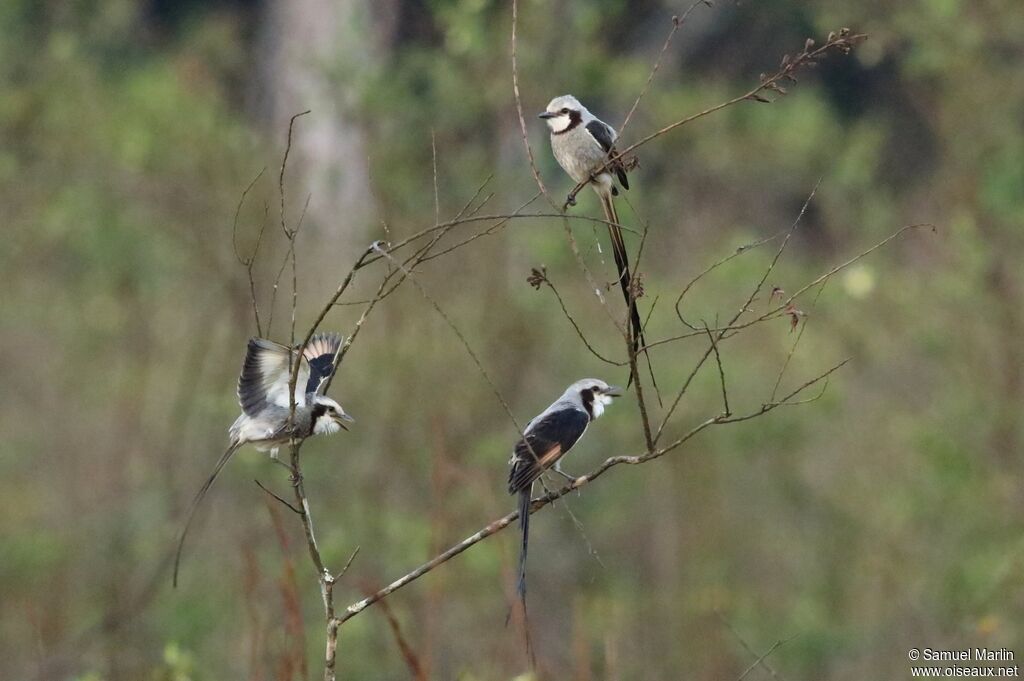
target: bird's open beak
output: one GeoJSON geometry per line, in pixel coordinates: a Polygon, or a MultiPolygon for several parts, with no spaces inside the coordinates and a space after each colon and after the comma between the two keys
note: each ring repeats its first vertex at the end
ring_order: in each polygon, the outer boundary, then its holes
{"type": "Polygon", "coordinates": [[[558,114],[545,111],[545,112],[539,114],[537,118],[544,119],[548,119],[556,117],[558,114]]]}
{"type": "Polygon", "coordinates": [[[617,397],[623,395],[623,389],[617,386],[610,386],[602,392],[603,394],[611,397],[617,397]]]}
{"type": "Polygon", "coordinates": [[[347,431],[349,430],[344,422],[353,423],[355,419],[345,412],[338,414],[335,420],[341,428],[347,431]]]}

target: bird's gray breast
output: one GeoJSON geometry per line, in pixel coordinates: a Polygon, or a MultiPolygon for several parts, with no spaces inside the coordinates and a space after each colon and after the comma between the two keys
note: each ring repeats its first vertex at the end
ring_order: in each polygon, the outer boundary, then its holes
{"type": "Polygon", "coordinates": [[[595,169],[601,166],[607,158],[605,152],[589,133],[584,125],[579,125],[563,134],[551,134],[551,142],[553,154],[560,165],[573,180],[578,183],[588,180],[595,169]]]}

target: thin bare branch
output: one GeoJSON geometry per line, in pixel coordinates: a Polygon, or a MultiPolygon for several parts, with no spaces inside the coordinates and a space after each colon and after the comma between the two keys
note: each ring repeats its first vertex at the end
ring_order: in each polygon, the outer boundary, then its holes
{"type": "Polygon", "coordinates": [[[262,330],[253,271],[255,262],[259,252],[266,226],[266,206],[264,219],[261,223],[251,255],[247,257],[241,255],[238,245],[237,235],[240,212],[250,191],[266,170],[265,166],[250,182],[242,193],[234,214],[232,228],[232,244],[235,256],[238,261],[246,270],[249,284],[250,296],[250,301],[253,311],[254,319],[258,335],[262,335],[262,330]]]}
{"type": "Polygon", "coordinates": [[[294,230],[291,230],[289,240],[291,243],[289,249],[292,273],[292,293],[291,320],[290,341],[293,346],[295,342],[296,314],[297,316],[298,296],[297,257],[296,242],[308,208],[311,197],[311,195],[307,195],[301,214],[294,230]]]}
{"type": "Polygon", "coordinates": [[[512,0],[511,54],[511,64],[513,91],[521,134],[532,174],[540,192],[545,195],[552,207],[557,210],[558,204],[551,198],[538,170],[529,140],[528,133],[524,117],[519,85],[517,51],[518,0],[512,0]]]}
{"type": "MultiPolygon", "coordinates": [[[[721,612],[716,611],[716,615],[722,623],[730,632],[748,654],[758,658],[757,654],[721,612]]],[[[784,681],[776,671],[765,659],[759,659],[760,666],[770,673],[772,678],[784,681]]]]}
{"type": "Polygon", "coordinates": [[[561,308],[563,313],[573,327],[577,335],[591,354],[601,361],[614,366],[623,366],[626,362],[615,361],[605,356],[597,351],[586,337],[579,325],[567,308],[563,299],[554,284],[550,280],[547,275],[546,268],[542,265],[539,269],[534,267],[531,271],[531,275],[527,281],[538,290],[541,285],[546,285],[554,294],[561,308]]]}
{"type": "MultiPolygon", "coordinates": [[[[718,347],[718,342],[710,328],[705,323],[705,330],[709,339],[712,350],[713,349],[719,373],[721,391],[723,402],[723,412],[726,417],[731,416],[731,411],[728,399],[728,393],[724,369],[718,347]]],[[[776,397],[774,391],[771,398],[776,397]]]]}
{"type": "MultiPolygon", "coordinates": [[[[879,249],[908,231],[925,228],[936,229],[932,223],[918,223],[905,226],[858,254],[838,265],[804,285],[777,306],[749,321],[740,323],[734,323],[712,330],[718,332],[727,332],[725,339],[739,331],[786,314],[786,309],[810,289],[828,280],[839,272],[844,270],[879,249]]],[[[650,342],[647,347],[653,347],[705,335],[703,328],[698,328],[698,330],[659,340],[650,342]]]]}
{"type": "Polygon", "coordinates": [[[778,640],[762,655],[756,660],[738,677],[737,681],[742,681],[754,669],[763,664],[765,660],[779,648],[797,636],[795,634],[794,636],[784,640],[778,640]]]}
{"type": "Polygon", "coordinates": [[[687,283],[679,295],[675,303],[675,311],[681,323],[693,331],[698,332],[701,328],[688,322],[683,316],[680,307],[683,299],[691,289],[695,285],[704,277],[726,263],[739,256],[774,240],[786,233],[786,231],[780,231],[773,235],[739,247],[731,254],[717,261],[700,272],[687,283]]]}
{"type": "MultiPolygon", "coordinates": [[[[821,182],[820,177],[811,192],[808,196],[786,234],[772,259],[745,302],[725,326],[730,327],[735,324],[742,315],[747,312],[776,266],[805,213],[821,182]]],[[[715,346],[711,345],[696,364],[664,416],[653,439],[655,443],[659,440],[664,430],[689,387],[690,383],[709,356],[715,346]]],[[[716,342],[722,340],[725,336],[725,331],[719,331],[716,335],[716,342]]]]}
{"type": "Polygon", "coordinates": [[[258,479],[254,479],[255,484],[262,490],[296,514],[302,515],[303,511],[297,508],[287,501],[263,485],[258,479]]]}
{"type": "Polygon", "coordinates": [[[435,216],[434,224],[437,225],[440,221],[440,203],[438,185],[437,160],[437,153],[435,133],[432,128],[431,133],[432,167],[435,216]]]}
{"type": "Polygon", "coordinates": [[[243,257],[240,252],[237,239],[238,223],[241,210],[249,193],[256,183],[262,176],[266,170],[264,166],[259,172],[250,182],[243,191],[235,210],[232,227],[232,244],[235,256],[239,263],[243,266],[248,266],[251,261],[255,256],[255,252],[259,247],[259,237],[257,240],[253,255],[248,258],[243,257]]]}
{"type": "MultiPolygon", "coordinates": [[[[771,399],[774,400],[783,378],[789,366],[797,348],[806,330],[807,324],[807,318],[805,316],[795,339],[791,346],[776,378],[771,395],[771,399]]],[[[811,309],[815,308],[822,293],[829,280],[822,281],[822,283],[811,305],[811,309]]],[[[795,315],[798,313],[794,310],[791,314],[795,315]]],[[[794,317],[798,322],[801,317],[794,317]]]]}
{"type": "Polygon", "coordinates": [[[712,6],[712,2],[708,0],[696,0],[679,16],[673,16],[671,20],[672,26],[643,87],[624,119],[620,127],[619,133],[620,137],[626,129],[633,115],[641,101],[648,91],[654,78],[660,67],[662,60],[678,30],[684,25],[691,12],[699,5],[712,6]]]}
{"type": "Polygon", "coordinates": [[[502,406],[521,436],[523,430],[511,409],[508,403],[487,372],[477,354],[469,343],[460,329],[444,311],[436,301],[423,287],[408,269],[397,261],[385,250],[378,247],[378,252],[388,258],[396,266],[404,272],[407,277],[414,285],[422,296],[441,317],[460,341],[464,348],[491,389],[496,398],[502,406]]]}
{"type": "Polygon", "coordinates": [[[280,226],[285,237],[291,239],[290,231],[286,225],[286,220],[285,203],[286,193],[284,188],[285,174],[292,143],[293,130],[295,121],[300,117],[309,114],[311,110],[306,110],[292,116],[289,121],[286,147],[282,159],[279,175],[279,181],[278,185],[280,200],[280,226]]]}

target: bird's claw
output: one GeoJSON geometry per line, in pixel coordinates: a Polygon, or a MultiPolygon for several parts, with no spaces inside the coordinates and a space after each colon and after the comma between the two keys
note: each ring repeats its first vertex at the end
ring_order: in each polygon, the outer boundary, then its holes
{"type": "Polygon", "coordinates": [[[567,208],[576,206],[576,202],[575,195],[571,193],[567,195],[565,206],[567,208]]]}

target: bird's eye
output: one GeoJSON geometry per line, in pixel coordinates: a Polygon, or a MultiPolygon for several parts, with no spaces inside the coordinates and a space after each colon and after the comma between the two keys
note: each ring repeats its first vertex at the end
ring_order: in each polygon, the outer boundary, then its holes
{"type": "Polygon", "coordinates": [[[563,108],[561,111],[562,114],[567,114],[570,112],[568,108],[563,108]]]}

